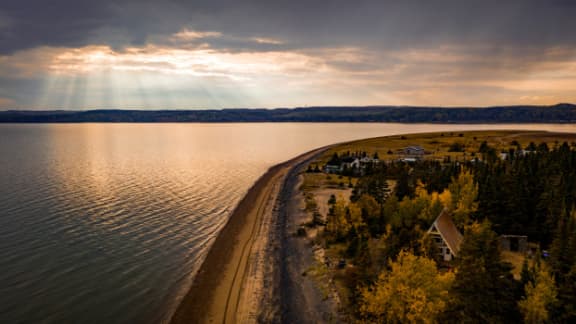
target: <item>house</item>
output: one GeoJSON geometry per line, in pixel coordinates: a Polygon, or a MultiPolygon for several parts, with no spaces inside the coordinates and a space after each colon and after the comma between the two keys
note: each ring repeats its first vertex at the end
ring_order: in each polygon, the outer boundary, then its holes
{"type": "Polygon", "coordinates": [[[529,154],[532,154],[536,152],[532,150],[519,150],[517,153],[518,155],[525,156],[529,154]]]}
{"type": "Polygon", "coordinates": [[[381,161],[377,158],[373,158],[366,156],[359,160],[360,168],[360,174],[365,176],[366,172],[371,172],[380,162],[381,161]]]}
{"type": "Polygon", "coordinates": [[[351,154],[348,152],[339,156],[336,152],[331,159],[327,163],[324,167],[324,171],[327,173],[333,173],[349,175],[362,175],[366,173],[369,168],[373,167],[380,162],[380,161],[375,153],[374,157],[370,157],[364,152],[356,152],[351,154]]]}
{"type": "Polygon", "coordinates": [[[402,149],[402,150],[405,155],[414,156],[414,157],[419,156],[423,156],[426,152],[422,146],[409,146],[402,149]]]}
{"type": "Polygon", "coordinates": [[[438,249],[439,254],[444,261],[450,261],[457,256],[463,239],[463,237],[456,227],[447,209],[444,209],[436,219],[428,231],[428,233],[432,238],[438,249]]]}
{"type": "Polygon", "coordinates": [[[360,161],[358,158],[352,157],[346,157],[342,159],[341,169],[343,170],[346,169],[350,170],[352,169],[356,169],[360,167],[360,161]]]}
{"type": "Polygon", "coordinates": [[[420,159],[426,154],[425,149],[420,146],[409,146],[402,149],[401,152],[405,157],[405,158],[409,158],[420,159]]]}
{"type": "Polygon", "coordinates": [[[338,173],[342,170],[341,169],[340,165],[326,164],[324,168],[324,171],[327,173],[338,173]]]}
{"type": "Polygon", "coordinates": [[[372,165],[377,164],[381,161],[380,160],[376,158],[372,158],[367,156],[364,157],[360,159],[360,164],[364,166],[367,165],[372,165]]]}
{"type": "Polygon", "coordinates": [[[358,158],[350,157],[345,157],[337,162],[331,161],[327,163],[324,167],[324,171],[327,173],[334,173],[336,174],[352,170],[352,171],[360,169],[360,161],[358,158]]]}

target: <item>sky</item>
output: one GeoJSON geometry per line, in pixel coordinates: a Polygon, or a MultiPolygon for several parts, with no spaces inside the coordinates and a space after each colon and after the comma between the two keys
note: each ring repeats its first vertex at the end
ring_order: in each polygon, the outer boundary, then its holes
{"type": "Polygon", "coordinates": [[[74,0],[2,0],[0,4],[0,109],[46,110],[51,109],[81,110],[107,108],[133,109],[275,108],[279,107],[392,105],[447,106],[544,105],[576,101],[576,1],[572,0],[304,0],[277,1],[273,0],[74,0]]]}

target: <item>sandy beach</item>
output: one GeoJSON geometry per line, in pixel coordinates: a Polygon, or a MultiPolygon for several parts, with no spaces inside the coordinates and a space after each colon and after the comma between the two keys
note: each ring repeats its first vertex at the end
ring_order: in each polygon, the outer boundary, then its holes
{"type": "MultiPolygon", "coordinates": [[[[306,249],[297,247],[301,242],[293,242],[290,232],[296,221],[288,216],[288,207],[297,197],[298,192],[295,187],[299,170],[309,161],[327,148],[321,148],[307,153],[271,168],[255,183],[235,209],[229,220],[216,239],[200,269],[197,274],[189,291],[180,304],[172,318],[170,323],[231,323],[286,322],[296,319],[294,308],[306,308],[302,303],[308,304],[321,301],[320,296],[301,300],[295,294],[300,288],[293,286],[297,284],[295,276],[300,276],[302,269],[309,266],[313,256],[300,254],[306,249]],[[286,262],[291,257],[293,262],[286,262]]],[[[320,295],[312,291],[311,295],[320,295]]]]}

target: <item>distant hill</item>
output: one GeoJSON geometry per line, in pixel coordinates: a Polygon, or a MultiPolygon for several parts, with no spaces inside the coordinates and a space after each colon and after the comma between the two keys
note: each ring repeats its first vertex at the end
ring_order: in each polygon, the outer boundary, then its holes
{"type": "Polygon", "coordinates": [[[0,123],[60,123],[105,122],[145,123],[154,122],[310,122],[390,122],[413,123],[576,123],[576,105],[570,104],[558,104],[551,106],[513,106],[478,108],[403,107],[389,106],[349,107],[325,107],[262,109],[187,110],[129,110],[47,111],[0,111],[0,123]]]}

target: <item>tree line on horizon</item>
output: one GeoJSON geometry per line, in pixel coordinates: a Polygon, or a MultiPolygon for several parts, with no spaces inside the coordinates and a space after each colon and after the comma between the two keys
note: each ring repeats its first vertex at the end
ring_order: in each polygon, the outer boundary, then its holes
{"type": "Polygon", "coordinates": [[[391,106],[356,107],[325,107],[261,109],[186,110],[125,110],[107,109],[82,111],[58,110],[35,111],[31,110],[14,110],[0,111],[0,123],[56,123],[79,122],[390,122],[413,123],[565,123],[576,122],[576,105],[570,104],[559,104],[550,106],[510,106],[478,108],[403,107],[391,106]]]}

